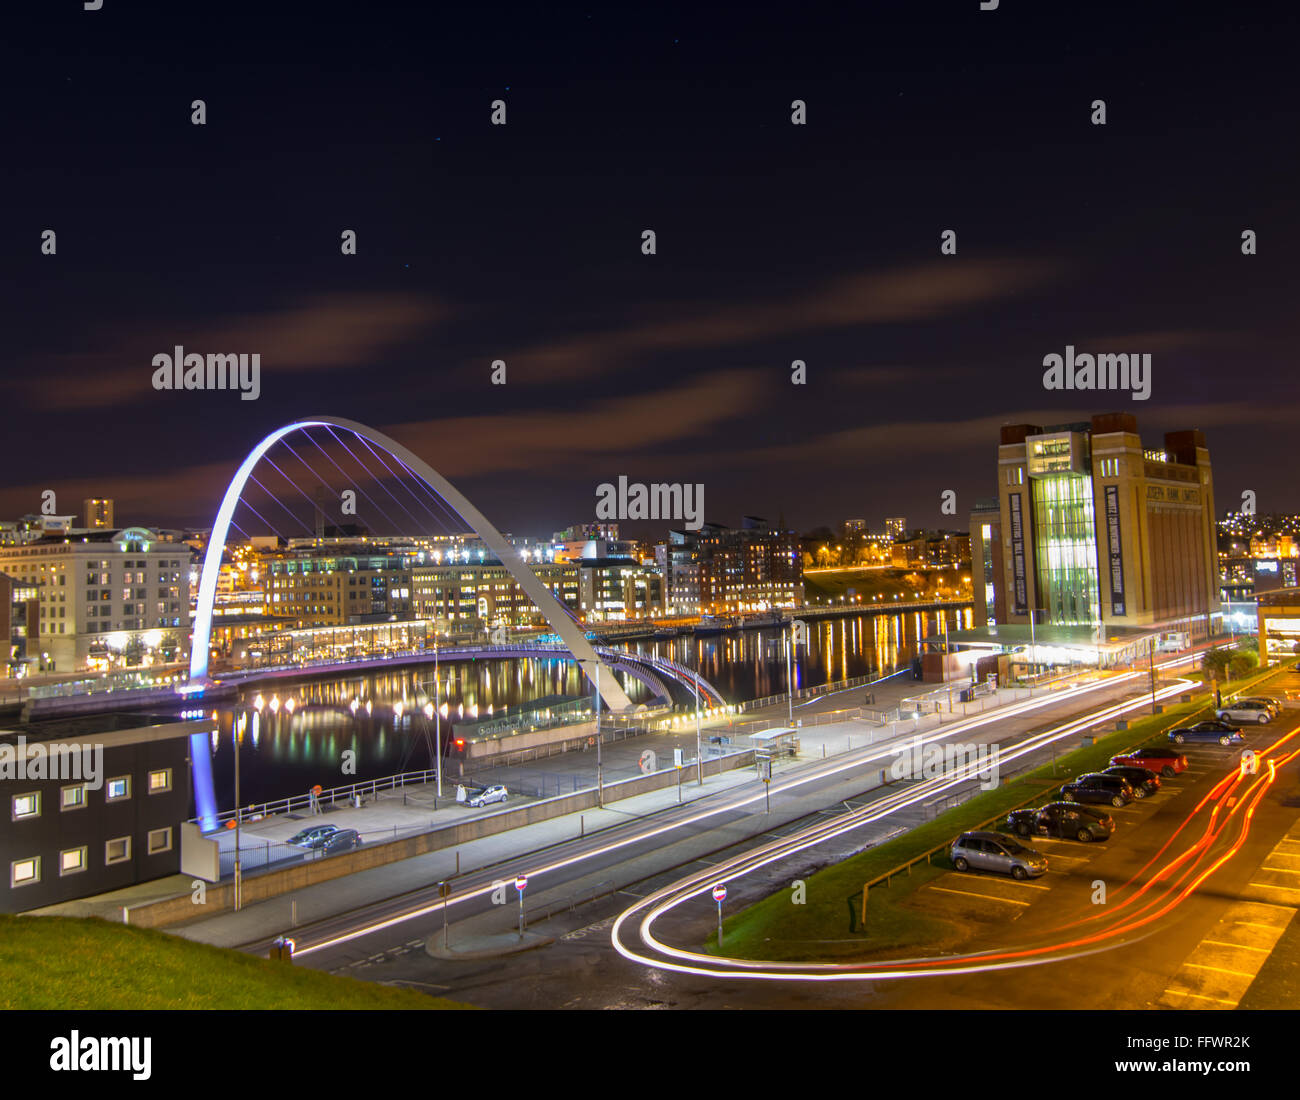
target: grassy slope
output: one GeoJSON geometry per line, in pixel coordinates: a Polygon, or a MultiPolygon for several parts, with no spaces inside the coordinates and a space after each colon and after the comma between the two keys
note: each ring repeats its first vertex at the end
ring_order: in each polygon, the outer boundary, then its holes
{"type": "MultiPolygon", "coordinates": [[[[889,887],[881,885],[868,892],[867,933],[849,934],[848,897],[860,892],[864,883],[984,822],[1039,794],[1044,802],[1067,777],[1105,766],[1110,757],[1125,749],[1152,740],[1171,724],[1184,722],[1206,706],[1205,699],[1189,704],[1167,705],[1164,713],[1129,722],[1131,726],[1058,758],[1054,775],[1051,763],[997,789],[986,792],[899,837],[819,872],[807,880],[806,905],[792,905],[790,891],[778,892],[724,921],[724,952],[731,957],[794,961],[828,958],[861,958],[921,944],[939,951],[963,935],[958,927],[905,908],[907,895],[951,867],[945,852],[934,855],[932,867],[920,866],[894,879],[889,887]]],[[[1225,687],[1225,692],[1258,683],[1272,671],[1225,687]]],[[[717,953],[716,932],[704,949],[717,953]]]]}
{"type": "Polygon", "coordinates": [[[441,1009],[466,1007],[411,990],[381,985],[266,960],[164,934],[92,918],[35,917],[0,915],[0,1009],[441,1009]]]}

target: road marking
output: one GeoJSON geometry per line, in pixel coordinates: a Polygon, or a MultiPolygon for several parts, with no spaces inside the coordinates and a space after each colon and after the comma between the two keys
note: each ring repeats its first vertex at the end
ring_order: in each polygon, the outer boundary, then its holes
{"type": "Polygon", "coordinates": [[[1281,868],[1270,866],[1266,864],[1261,866],[1259,870],[1292,875],[1300,875],[1300,870],[1288,868],[1281,868]]]}
{"type": "Polygon", "coordinates": [[[1005,898],[995,895],[990,895],[936,886],[929,886],[928,889],[978,898],[985,900],[990,900],[1027,907],[1032,903],[1015,899],[1005,898]]]}
{"type": "Polygon", "coordinates": [[[1230,1005],[1235,1007],[1239,1001],[1219,998],[1194,993],[1190,991],[1181,989],[1177,989],[1170,987],[1165,990],[1165,994],[1173,994],[1230,1005]]]}
{"type": "Polygon", "coordinates": [[[1268,954],[1271,949],[1255,947],[1249,945],[1232,943],[1224,941],[1205,939],[1202,944],[1226,947],[1236,949],[1241,949],[1268,954]]]}
{"type": "Polygon", "coordinates": [[[1184,965],[1191,968],[1200,969],[1239,976],[1253,979],[1256,972],[1242,971],[1196,963],[1185,963],[1184,965]]]}

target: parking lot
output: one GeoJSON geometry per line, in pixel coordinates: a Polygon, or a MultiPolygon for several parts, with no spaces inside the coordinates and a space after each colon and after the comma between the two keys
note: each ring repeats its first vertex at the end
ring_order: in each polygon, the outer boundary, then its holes
{"type": "MultiPolygon", "coordinates": [[[[1282,713],[1267,725],[1242,727],[1244,743],[1225,747],[1212,743],[1184,743],[1175,749],[1187,758],[1187,768],[1174,778],[1162,778],[1159,791],[1121,807],[1104,804],[1090,807],[1115,819],[1115,833],[1106,840],[1089,842],[1037,835],[1017,838],[1021,843],[1047,857],[1047,872],[1040,877],[1020,881],[1005,873],[948,870],[918,888],[903,904],[918,912],[950,922],[967,932],[963,949],[976,949],[979,939],[997,934],[1009,923],[1027,921],[1037,929],[1095,913],[1093,896],[1098,882],[1111,892],[1125,885],[1157,854],[1217,780],[1238,767],[1242,751],[1266,747],[1300,718],[1294,690],[1287,692],[1282,713]]],[[[1265,863],[1271,869],[1259,872],[1261,900],[1278,904],[1283,895],[1262,897],[1274,878],[1279,880],[1293,906],[1300,897],[1300,841],[1282,849],[1265,863]]],[[[1060,784],[1044,785],[1042,798],[1030,804],[1036,806],[1059,800],[1060,784]]],[[[1009,833],[1004,819],[988,830],[1009,833]]],[[[1143,745],[1167,744],[1164,738],[1148,738],[1143,745]]]]}

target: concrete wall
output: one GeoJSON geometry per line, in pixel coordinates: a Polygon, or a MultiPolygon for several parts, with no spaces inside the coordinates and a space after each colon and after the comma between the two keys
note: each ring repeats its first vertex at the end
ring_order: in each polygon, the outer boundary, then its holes
{"type": "MultiPolygon", "coordinates": [[[[292,867],[243,878],[243,904],[248,905],[371,868],[460,845],[523,826],[595,808],[598,802],[595,788],[467,819],[463,822],[399,840],[367,846],[326,858],[310,859],[292,867]]],[[[125,922],[145,927],[161,927],[229,910],[233,905],[233,884],[209,885],[204,905],[196,905],[189,894],[138,906],[124,913],[125,922]]],[[[666,770],[605,785],[605,804],[677,785],[679,778],[677,769],[666,770]]],[[[728,770],[755,766],[752,749],[703,762],[706,777],[728,770]]],[[[683,782],[691,780],[694,767],[684,769],[683,782]]]]}

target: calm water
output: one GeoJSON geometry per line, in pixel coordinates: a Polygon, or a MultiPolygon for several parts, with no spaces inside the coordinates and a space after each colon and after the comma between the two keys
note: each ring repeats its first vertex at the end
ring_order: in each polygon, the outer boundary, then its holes
{"type": "MultiPolygon", "coordinates": [[[[431,766],[433,725],[418,711],[433,695],[433,665],[333,678],[264,681],[217,709],[218,729],[213,735],[213,770],[219,808],[228,809],[234,805],[233,730],[239,726],[241,750],[241,801],[246,805],[304,793],[317,783],[326,788],[431,766]],[[355,775],[342,775],[341,760],[348,749],[355,753],[355,775]],[[272,695],[281,702],[292,697],[295,709],[270,710],[272,695]],[[260,693],[264,704],[260,715],[252,704],[260,693]],[[399,719],[393,709],[399,701],[405,711],[399,719]],[[354,697],[360,704],[355,712],[349,706],[354,697]]],[[[796,688],[904,668],[918,652],[918,640],[943,635],[940,611],[857,616],[809,621],[810,645],[798,652],[792,668],[796,688]]],[[[558,659],[441,662],[440,697],[448,706],[443,737],[456,722],[484,718],[501,708],[547,697],[593,694],[574,662],[558,659]]],[[[625,648],[667,656],[687,666],[696,666],[730,701],[739,702],[786,691],[785,639],[789,632],[770,628],[717,636],[628,643],[625,648]]],[[[969,609],[946,611],[950,631],[969,625],[969,609]]],[[[648,690],[634,679],[624,685],[634,702],[650,702],[648,690]]]]}

